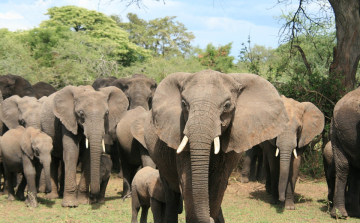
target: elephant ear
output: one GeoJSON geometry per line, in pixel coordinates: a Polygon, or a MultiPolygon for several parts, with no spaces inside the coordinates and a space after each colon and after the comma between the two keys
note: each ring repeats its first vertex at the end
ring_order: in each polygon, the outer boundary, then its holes
{"type": "Polygon", "coordinates": [[[319,134],[323,131],[325,122],[323,113],[313,104],[310,102],[304,102],[300,104],[304,106],[304,111],[302,119],[302,127],[298,141],[298,147],[300,148],[305,146],[319,134]]]}
{"type": "Polygon", "coordinates": [[[128,90],[128,82],[129,78],[122,78],[118,79],[111,83],[111,86],[115,86],[119,88],[124,92],[128,90]]]}
{"type": "Polygon", "coordinates": [[[149,179],[146,184],[147,184],[148,191],[150,195],[150,197],[155,198],[155,199],[164,203],[166,203],[165,196],[160,178],[160,176],[158,170],[156,170],[147,178],[149,179]]]}
{"type": "Polygon", "coordinates": [[[144,128],[145,120],[147,116],[150,111],[147,112],[143,107],[139,106],[138,107],[134,109],[140,109],[144,111],[139,115],[137,119],[132,122],[131,127],[131,132],[133,136],[137,141],[141,143],[141,145],[145,148],[147,148],[146,145],[144,137],[144,128]]]}
{"type": "Polygon", "coordinates": [[[262,142],[274,138],[283,131],[286,126],[288,119],[284,104],[278,92],[272,84],[258,75],[245,73],[232,73],[231,76],[243,86],[237,100],[236,108],[232,124],[223,135],[222,145],[221,146],[224,152],[234,151],[238,153],[245,151],[262,142]]]}
{"type": "Polygon", "coordinates": [[[32,139],[41,131],[31,127],[27,128],[26,128],[21,138],[20,143],[21,148],[24,153],[32,160],[33,160],[34,156],[34,152],[32,148],[32,139]]]}
{"type": "Polygon", "coordinates": [[[0,118],[5,124],[9,129],[13,129],[20,125],[18,120],[19,116],[18,102],[22,99],[17,95],[13,95],[5,100],[1,103],[0,116],[0,118]]]}
{"type": "Polygon", "coordinates": [[[181,91],[183,85],[187,79],[194,75],[190,73],[179,73],[181,72],[171,74],[163,79],[158,86],[152,101],[152,113],[153,123],[157,134],[161,140],[165,142],[168,146],[172,148],[177,149],[180,144],[183,130],[185,125],[185,122],[182,115],[181,100],[181,91]]]}
{"type": "Polygon", "coordinates": [[[129,103],[127,98],[125,94],[119,89],[117,87],[109,86],[110,87],[100,88],[99,90],[108,96],[108,108],[109,106],[108,125],[109,129],[107,131],[111,133],[111,134],[115,134],[116,129],[115,128],[118,123],[126,110],[128,109],[129,103]]]}
{"type": "Polygon", "coordinates": [[[82,89],[74,86],[69,85],[58,91],[54,98],[54,106],[53,111],[55,116],[60,119],[61,123],[70,131],[75,135],[77,135],[78,128],[78,124],[76,119],[75,110],[75,104],[74,97],[77,92],[83,91],[86,89],[82,89]]]}

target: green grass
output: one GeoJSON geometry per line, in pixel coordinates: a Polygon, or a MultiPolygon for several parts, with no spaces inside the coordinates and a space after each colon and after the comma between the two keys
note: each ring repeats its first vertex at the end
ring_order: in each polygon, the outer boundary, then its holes
{"type": "MultiPolygon", "coordinates": [[[[227,223],[248,222],[337,222],[329,216],[326,200],[327,188],[325,181],[311,182],[302,182],[301,179],[296,189],[296,210],[292,211],[285,210],[276,205],[270,205],[270,201],[271,197],[265,192],[265,188],[263,184],[251,182],[247,184],[242,184],[235,180],[235,175],[229,179],[229,185],[224,198],[222,206],[225,219],[227,223]]],[[[0,222],[86,222],[131,222],[131,199],[127,199],[124,203],[121,198],[122,186],[122,181],[114,174],[110,180],[106,196],[106,204],[82,205],[76,208],[61,208],[61,199],[55,200],[46,200],[44,194],[39,194],[39,208],[33,208],[27,207],[23,201],[17,201],[11,202],[7,201],[6,196],[0,196],[0,222]]],[[[345,222],[360,222],[360,219],[348,218],[345,222]]],[[[179,216],[179,222],[186,222],[184,213],[179,216]]],[[[148,222],[153,222],[151,211],[149,211],[148,222]]],[[[341,222],[345,220],[337,220],[341,222]]],[[[138,217],[140,218],[140,212],[138,217]]]]}

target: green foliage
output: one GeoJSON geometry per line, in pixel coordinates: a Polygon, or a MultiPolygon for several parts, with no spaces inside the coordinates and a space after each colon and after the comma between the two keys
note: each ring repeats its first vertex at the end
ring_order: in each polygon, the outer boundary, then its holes
{"type": "Polygon", "coordinates": [[[118,26],[127,31],[128,31],[130,40],[137,45],[147,49],[151,50],[153,56],[162,56],[167,58],[175,56],[183,56],[188,55],[191,49],[190,43],[195,37],[192,32],[188,32],[186,27],[182,23],[173,20],[177,17],[175,16],[167,16],[163,18],[158,18],[148,21],[148,22],[144,20],[139,18],[136,14],[128,13],[127,16],[129,22],[122,22],[120,18],[116,15],[111,16],[112,19],[117,22],[118,26]]]}
{"type": "Polygon", "coordinates": [[[308,146],[302,156],[302,161],[300,165],[300,170],[301,174],[305,175],[312,178],[319,179],[324,177],[323,156],[321,146],[322,148],[322,143],[317,143],[317,144],[308,146]]]}
{"type": "Polygon", "coordinates": [[[88,43],[100,44],[107,47],[113,48],[111,56],[124,66],[128,66],[132,63],[140,60],[141,61],[150,57],[150,52],[143,48],[136,45],[129,41],[128,35],[126,31],[122,29],[120,29],[114,20],[102,13],[74,6],[64,6],[62,7],[55,7],[48,9],[49,20],[43,21],[39,26],[43,28],[50,28],[66,26],[72,31],[81,32],[85,32],[92,40],[88,43]]]}
{"type": "Polygon", "coordinates": [[[233,56],[229,56],[232,45],[232,43],[227,44],[227,45],[217,47],[213,46],[210,42],[210,44],[208,44],[205,50],[203,50],[199,49],[198,56],[199,59],[201,64],[209,69],[211,69],[225,73],[227,73],[232,67],[233,69],[233,62],[234,58],[233,56]]]}

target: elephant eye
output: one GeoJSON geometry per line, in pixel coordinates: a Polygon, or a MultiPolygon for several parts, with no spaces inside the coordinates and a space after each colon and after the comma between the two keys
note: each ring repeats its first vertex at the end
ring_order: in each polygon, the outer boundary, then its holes
{"type": "Polygon", "coordinates": [[[85,115],[83,111],[81,110],[78,112],[80,117],[83,118],[84,118],[85,115]]]}
{"type": "Polygon", "coordinates": [[[26,120],[23,119],[19,120],[19,123],[20,125],[25,127],[26,122],[24,121],[26,120]]]}
{"type": "Polygon", "coordinates": [[[230,101],[226,101],[224,105],[224,111],[228,111],[231,107],[231,102],[230,101]]]}
{"type": "Polygon", "coordinates": [[[107,110],[105,113],[105,117],[107,117],[109,115],[109,111],[107,110]]]}
{"type": "Polygon", "coordinates": [[[188,103],[183,99],[182,98],[181,104],[183,108],[188,109],[188,103]]]}

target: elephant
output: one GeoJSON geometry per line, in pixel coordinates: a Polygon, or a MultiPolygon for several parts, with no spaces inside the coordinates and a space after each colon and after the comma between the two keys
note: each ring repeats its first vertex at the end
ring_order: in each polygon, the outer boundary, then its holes
{"type": "Polygon", "coordinates": [[[285,208],[289,210],[295,209],[294,200],[294,196],[295,186],[298,175],[301,157],[307,145],[319,134],[324,130],[324,115],[315,105],[309,102],[299,102],[291,98],[286,98],[283,94],[281,97],[284,103],[289,120],[284,131],[275,138],[262,143],[261,144],[264,151],[266,175],[266,191],[272,194],[272,199],[271,203],[277,203],[278,200],[285,203],[285,208]]]}
{"type": "MultiPolygon", "coordinates": [[[[103,151],[102,142],[105,134],[115,134],[115,127],[128,107],[128,100],[124,93],[119,89],[115,87],[106,87],[96,91],[90,85],[86,86],[67,86],[60,90],[50,95],[43,103],[41,110],[41,129],[53,139],[54,145],[52,157],[55,160],[63,159],[65,172],[64,193],[62,203],[62,207],[74,207],[78,206],[79,202],[84,204],[88,203],[88,196],[86,192],[87,183],[90,183],[90,199],[96,199],[99,193],[100,185],[99,179],[100,169],[100,158],[103,151]],[[76,171],[80,148],[85,147],[86,138],[89,142],[89,170],[91,174],[84,174],[79,184],[83,190],[77,190],[76,171]],[[85,179],[89,175],[91,179],[85,179]]],[[[53,192],[48,198],[58,198],[57,179],[58,162],[52,162],[51,168],[53,192]]]]}
{"type": "Polygon", "coordinates": [[[344,95],[335,105],[331,125],[331,142],[335,166],[335,185],[333,201],[333,207],[331,211],[331,217],[345,217],[349,216],[356,217],[360,217],[360,206],[358,200],[360,196],[360,155],[359,124],[360,117],[359,113],[360,95],[360,87],[344,95]],[[355,199],[355,201],[346,201],[345,196],[347,186],[349,193],[351,190],[351,199],[355,199]],[[347,202],[350,205],[346,205],[347,202]]]}
{"type": "Polygon", "coordinates": [[[262,183],[264,183],[265,179],[265,172],[263,162],[263,151],[260,145],[257,145],[246,151],[244,156],[242,165],[241,178],[240,182],[243,183],[247,183],[250,181],[258,181],[262,183]]]}
{"type": "MultiPolygon", "coordinates": [[[[0,195],[4,194],[3,193],[4,187],[5,186],[5,182],[2,183],[4,184],[2,187],[1,184],[2,184],[1,181],[2,177],[5,181],[4,174],[3,164],[2,160],[1,149],[0,147],[0,195]]],[[[1,137],[0,135],[0,139],[1,141],[1,137]]]]}
{"type": "Polygon", "coordinates": [[[145,143],[143,139],[143,123],[145,119],[146,115],[146,111],[143,107],[139,106],[134,109],[126,111],[126,112],[118,124],[116,129],[116,133],[119,144],[121,165],[121,168],[123,172],[123,197],[129,194],[131,189],[131,183],[139,167],[149,166],[153,168],[157,168],[155,164],[150,157],[149,152],[147,151],[145,143]]]}
{"type": "Polygon", "coordinates": [[[34,89],[36,98],[39,99],[44,96],[48,96],[57,91],[53,86],[47,83],[43,82],[37,82],[36,84],[32,85],[33,89],[34,89]]]}
{"type": "Polygon", "coordinates": [[[159,85],[154,95],[152,109],[147,114],[144,124],[144,139],[150,155],[159,170],[162,183],[165,192],[166,202],[165,222],[178,222],[178,215],[180,192],[183,197],[185,206],[186,222],[224,222],[221,207],[222,200],[232,171],[239,161],[241,153],[264,141],[276,137],[285,127],[288,120],[283,103],[277,91],[271,83],[258,75],[245,73],[241,74],[236,73],[226,74],[211,70],[205,70],[195,73],[173,73],[164,78],[159,85]]]}
{"type": "Polygon", "coordinates": [[[335,186],[335,166],[333,156],[333,154],[331,142],[330,140],[326,145],[323,150],[323,162],[325,175],[328,187],[328,200],[330,203],[331,208],[333,205],[333,198],[335,186]]]}
{"type": "Polygon", "coordinates": [[[8,131],[2,136],[0,144],[2,152],[3,163],[8,185],[8,200],[15,200],[14,188],[12,184],[13,182],[14,173],[23,173],[24,176],[17,190],[16,197],[20,199],[24,199],[24,190],[27,183],[28,191],[26,201],[27,206],[36,207],[38,206],[37,198],[36,179],[36,166],[42,165],[44,167],[46,179],[46,193],[51,191],[50,173],[51,153],[53,147],[52,144],[52,138],[39,130],[32,127],[26,128],[20,126],[15,129],[12,129],[8,131]],[[20,140],[13,140],[18,139],[20,140]]]}
{"type": "Polygon", "coordinates": [[[117,79],[117,78],[112,76],[110,77],[101,77],[96,79],[92,85],[92,86],[95,90],[99,90],[99,88],[101,88],[110,86],[109,84],[117,79]]]}
{"type": "Polygon", "coordinates": [[[4,75],[0,76],[0,90],[2,93],[3,99],[5,99],[12,96],[13,95],[17,95],[21,97],[27,96],[34,97],[35,97],[35,92],[31,85],[29,81],[20,76],[8,74],[9,75],[4,75]]]}
{"type": "Polygon", "coordinates": [[[105,194],[107,186],[111,176],[112,164],[111,158],[107,155],[106,154],[102,154],[101,156],[100,173],[100,190],[99,194],[97,198],[97,202],[102,204],[103,203],[105,202],[105,194]]]}
{"type": "Polygon", "coordinates": [[[136,174],[132,182],[132,194],[131,192],[132,200],[132,223],[138,223],[137,217],[141,206],[142,211],[140,223],[146,223],[147,221],[148,210],[150,207],[153,214],[154,223],[160,223],[165,222],[165,209],[166,205],[165,196],[160,178],[159,171],[148,166],[139,170],[136,174]]]}

